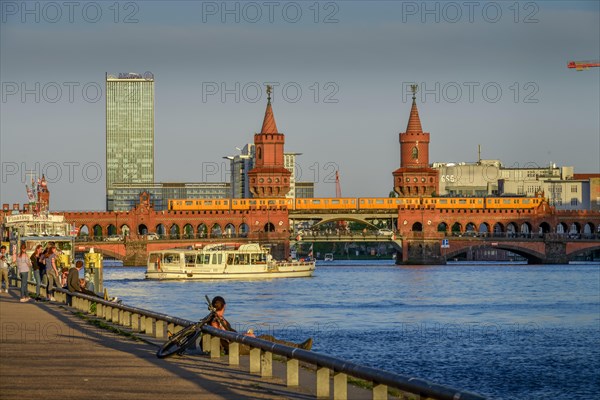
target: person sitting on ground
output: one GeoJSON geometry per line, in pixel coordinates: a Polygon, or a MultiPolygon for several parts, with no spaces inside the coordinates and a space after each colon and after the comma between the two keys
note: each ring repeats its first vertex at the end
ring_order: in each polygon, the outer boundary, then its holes
{"type": "MultiPolygon", "coordinates": [[[[229,331],[236,332],[231,326],[230,324],[224,317],[226,307],[226,303],[223,297],[217,296],[212,299],[212,306],[215,310],[215,314],[208,323],[215,328],[229,331]]],[[[312,347],[312,338],[310,338],[300,344],[277,339],[270,335],[265,335],[255,336],[253,330],[249,329],[245,334],[247,336],[256,337],[260,339],[288,346],[298,348],[305,350],[310,350],[312,347]]],[[[249,354],[250,348],[246,345],[240,343],[240,354],[245,355],[249,354]]],[[[227,353],[228,350],[228,342],[224,340],[221,340],[221,344],[227,353]]]]}
{"type": "Polygon", "coordinates": [[[67,289],[71,292],[77,292],[96,297],[102,297],[91,291],[86,289],[84,279],[83,281],[83,286],[79,277],[79,272],[83,266],[83,262],[80,260],[76,262],[75,267],[70,268],[67,279],[67,289]]]}

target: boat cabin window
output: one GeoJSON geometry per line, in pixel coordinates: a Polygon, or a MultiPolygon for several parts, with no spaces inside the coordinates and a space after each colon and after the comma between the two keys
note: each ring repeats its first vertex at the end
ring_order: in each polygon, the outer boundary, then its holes
{"type": "Polygon", "coordinates": [[[210,254],[198,254],[197,257],[196,263],[199,264],[209,264],[210,260],[210,254]]]}
{"type": "Polygon", "coordinates": [[[176,253],[165,253],[163,257],[163,263],[168,264],[178,264],[180,261],[180,254],[176,253]]]}
{"type": "Polygon", "coordinates": [[[212,257],[212,264],[218,264],[218,260],[217,258],[218,254],[213,254],[212,257]]]}
{"type": "Polygon", "coordinates": [[[195,264],[196,258],[195,254],[185,254],[185,263],[188,264],[195,264]]]}

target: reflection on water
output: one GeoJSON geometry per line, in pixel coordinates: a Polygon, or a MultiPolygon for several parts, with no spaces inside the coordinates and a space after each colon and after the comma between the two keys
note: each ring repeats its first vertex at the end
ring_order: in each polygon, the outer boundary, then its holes
{"type": "Polygon", "coordinates": [[[508,265],[462,265],[411,267],[396,267],[390,261],[373,263],[335,261],[318,267],[313,278],[243,281],[192,281],[160,282],[144,280],[144,268],[105,268],[104,277],[109,293],[123,299],[124,303],[197,321],[207,313],[204,294],[225,296],[228,304],[227,316],[239,331],[252,327],[259,333],[271,333],[290,340],[304,340],[308,335],[315,338],[314,350],[364,364],[471,390],[497,398],[588,398],[600,390],[600,265],[560,265],[548,266],[508,265]]]}

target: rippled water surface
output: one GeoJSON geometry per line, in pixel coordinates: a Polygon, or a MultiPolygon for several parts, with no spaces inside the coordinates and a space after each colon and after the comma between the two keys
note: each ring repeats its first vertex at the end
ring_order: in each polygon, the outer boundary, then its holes
{"type": "Polygon", "coordinates": [[[160,282],[144,280],[144,268],[106,267],[105,284],[111,295],[119,296],[127,304],[193,320],[203,317],[207,312],[204,296],[223,295],[227,301],[227,317],[239,331],[251,328],[260,333],[271,333],[289,340],[304,340],[308,335],[314,338],[313,350],[367,365],[503,399],[591,399],[600,393],[600,265],[564,265],[542,266],[514,265],[465,265],[398,267],[390,262],[336,262],[319,265],[313,278],[246,281],[160,282]]]}

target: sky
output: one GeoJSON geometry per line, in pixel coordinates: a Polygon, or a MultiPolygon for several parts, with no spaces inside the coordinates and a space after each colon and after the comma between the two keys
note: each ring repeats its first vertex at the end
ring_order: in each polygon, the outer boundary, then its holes
{"type": "Polygon", "coordinates": [[[0,165],[0,203],[26,203],[26,170],[47,174],[53,210],[102,210],[105,206],[105,73],[150,72],[155,76],[155,181],[160,182],[193,182],[229,180],[229,163],[222,157],[234,154],[260,130],[266,104],[265,84],[274,84],[273,107],[279,131],[286,135],[285,151],[299,153],[296,179],[315,182],[315,196],[335,196],[335,170],[339,170],[343,197],[387,196],[393,185],[392,172],[400,166],[399,133],[406,130],[411,103],[409,85],[418,83],[417,103],[424,131],[431,133],[430,162],[476,162],[478,144],[483,159],[498,159],[508,167],[557,165],[573,166],[576,173],[600,173],[600,67],[580,72],[566,68],[569,60],[600,60],[600,1],[463,2],[381,1],[230,1],[129,1],[21,2],[1,0],[0,31],[0,165]]]}

